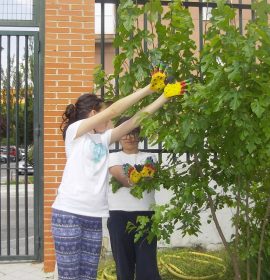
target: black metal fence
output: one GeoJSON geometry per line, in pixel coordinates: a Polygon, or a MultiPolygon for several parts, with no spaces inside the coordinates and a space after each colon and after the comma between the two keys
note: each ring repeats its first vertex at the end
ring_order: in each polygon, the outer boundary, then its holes
{"type": "Polygon", "coordinates": [[[39,213],[39,193],[40,191],[38,181],[35,177],[38,164],[35,149],[39,136],[39,125],[36,117],[38,110],[37,82],[38,66],[38,44],[39,46],[38,34],[34,32],[8,32],[0,31],[0,44],[1,48],[0,63],[1,74],[0,85],[0,202],[0,259],[36,259],[38,254],[39,246],[39,223],[38,219],[39,213]]]}
{"type": "Polygon", "coordinates": [[[41,186],[42,158],[41,153],[42,149],[41,122],[43,114],[42,101],[42,85],[40,45],[41,38],[40,33],[40,28],[44,16],[41,9],[44,5],[43,1],[35,0],[24,1],[10,0],[2,0],[0,4],[0,123],[0,260],[21,260],[26,259],[37,260],[41,258],[42,218],[42,191],[41,186]]]}
{"type": "MultiPolygon", "coordinates": [[[[211,15],[211,9],[217,6],[216,1],[196,0],[194,1],[183,1],[184,6],[189,9],[194,8],[191,12],[191,15],[198,15],[198,19],[199,23],[198,27],[199,45],[199,49],[201,49],[203,45],[203,37],[205,30],[204,25],[209,19],[211,15]]],[[[106,60],[105,42],[106,44],[105,35],[106,35],[105,26],[106,14],[105,16],[106,6],[113,4],[115,13],[115,23],[117,26],[117,8],[119,4],[119,0],[95,0],[95,3],[100,5],[100,24],[100,33],[100,62],[104,68],[106,60]]],[[[237,9],[238,25],[241,33],[243,32],[244,22],[248,19],[254,18],[254,14],[251,9],[251,5],[253,2],[253,0],[248,0],[243,2],[242,0],[237,0],[235,1],[228,1],[228,5],[233,8],[237,9]],[[248,11],[248,14],[243,15],[248,11]]],[[[133,2],[135,2],[139,5],[143,5],[149,1],[145,0],[137,0],[133,2]]],[[[163,6],[167,6],[172,1],[168,0],[166,1],[161,1],[163,6]]],[[[145,24],[147,22],[147,17],[145,14],[144,20],[145,24]]],[[[120,50],[115,50],[115,53],[118,54],[120,50]]],[[[144,27],[147,28],[147,23],[144,27]]]]}

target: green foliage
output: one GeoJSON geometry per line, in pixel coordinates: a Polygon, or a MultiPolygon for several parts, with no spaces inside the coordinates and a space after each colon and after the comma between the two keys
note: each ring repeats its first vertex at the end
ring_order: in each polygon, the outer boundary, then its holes
{"type": "Polygon", "coordinates": [[[34,166],[34,145],[30,145],[32,146],[29,146],[28,153],[28,161],[30,165],[34,166]]]}
{"type": "MultiPolygon", "coordinates": [[[[268,22],[270,7],[265,1],[256,2],[252,5],[256,18],[247,24],[242,35],[235,23],[236,12],[221,0],[217,0],[217,7],[213,9],[210,25],[204,37],[204,45],[198,60],[195,54],[196,44],[190,38],[194,27],[188,9],[184,8],[178,0],[172,1],[167,12],[163,11],[159,1],[150,1],[144,7],[139,7],[131,1],[122,0],[118,9],[119,23],[114,45],[120,48],[120,54],[114,58],[115,77],[119,77],[120,97],[126,96],[136,89],[149,83],[149,66],[152,62],[163,61],[171,65],[170,73],[181,80],[193,76],[195,82],[190,92],[182,97],[173,99],[154,115],[143,120],[143,132],[152,144],[163,143],[163,148],[175,154],[177,159],[170,158],[169,164],[163,165],[153,186],[162,186],[172,192],[172,196],[168,204],[157,206],[152,221],[152,228],[147,230],[152,234],[169,241],[169,237],[178,225],[183,234],[198,234],[201,225],[200,212],[207,209],[212,211],[208,221],[213,221],[213,213],[227,206],[237,209],[232,221],[237,231],[232,240],[233,251],[244,260],[255,260],[260,250],[259,244],[263,240],[263,255],[269,260],[269,223],[263,228],[269,195],[270,141],[270,28],[268,22]],[[138,25],[138,20],[145,12],[147,16],[149,28],[145,31],[138,25]],[[182,156],[187,151],[189,155],[188,160],[182,156]],[[144,42],[148,46],[144,50],[144,42]]],[[[152,101],[154,96],[134,107],[133,112],[152,101]]],[[[138,222],[144,225],[149,221],[143,220],[138,222]]]]}
{"type": "MultiPolygon", "coordinates": [[[[20,98],[17,102],[14,96],[12,96],[9,107],[9,115],[10,117],[8,125],[6,117],[8,113],[7,110],[7,106],[5,102],[1,110],[2,117],[0,117],[0,129],[1,141],[2,145],[7,145],[7,139],[6,137],[7,133],[7,127],[9,124],[9,139],[10,145],[16,145],[16,140],[18,137],[18,146],[23,146],[26,138],[27,144],[33,143],[33,123],[34,119],[33,112],[33,103],[34,101],[32,93],[33,87],[28,90],[29,95],[27,99],[27,107],[23,97],[26,91],[23,89],[20,90],[20,98]],[[27,126],[24,125],[27,123],[27,126]]],[[[4,98],[6,93],[4,89],[2,92],[2,95],[4,98]]]]}
{"type": "Polygon", "coordinates": [[[110,185],[112,189],[113,194],[114,193],[118,191],[122,186],[122,185],[116,178],[112,176],[110,180],[110,185]]]}
{"type": "Polygon", "coordinates": [[[115,100],[116,93],[114,87],[114,80],[115,76],[113,75],[107,75],[103,69],[102,71],[102,67],[101,65],[97,65],[94,70],[94,76],[95,84],[95,88],[94,90],[96,94],[104,85],[104,89],[106,92],[106,97],[105,95],[106,100],[115,100]]]}

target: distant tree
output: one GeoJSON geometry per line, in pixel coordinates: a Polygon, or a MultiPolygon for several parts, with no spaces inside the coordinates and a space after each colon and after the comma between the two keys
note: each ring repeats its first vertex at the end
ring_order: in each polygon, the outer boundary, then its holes
{"type": "Polygon", "coordinates": [[[10,144],[15,145],[17,138],[19,146],[28,145],[33,143],[33,102],[34,98],[33,94],[34,86],[34,40],[29,36],[28,57],[25,56],[20,60],[19,65],[16,65],[16,59],[14,53],[10,59],[9,74],[6,66],[6,69],[1,68],[1,97],[0,101],[1,107],[1,115],[2,123],[6,122],[2,127],[1,133],[2,139],[6,138],[7,125],[9,126],[10,140],[10,144]],[[6,123],[8,110],[9,110],[9,124],[6,123]],[[7,96],[9,99],[9,104],[7,104],[8,101],[7,96]]]}

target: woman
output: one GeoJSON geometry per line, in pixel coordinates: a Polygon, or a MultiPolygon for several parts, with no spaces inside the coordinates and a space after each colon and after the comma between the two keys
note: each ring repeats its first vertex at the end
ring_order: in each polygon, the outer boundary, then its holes
{"type": "MultiPolygon", "coordinates": [[[[138,126],[142,113],[152,114],[168,101],[168,97],[172,96],[172,92],[167,96],[163,94],[152,103],[137,113],[133,117],[122,124],[112,129],[108,129],[111,120],[145,97],[165,87],[164,80],[166,76],[158,71],[152,76],[151,84],[117,101],[109,107],[99,98],[93,94],[85,94],[79,97],[75,104],[68,105],[63,116],[63,135],[67,159],[61,183],[59,187],[57,196],[52,206],[52,231],[54,239],[59,280],[71,280],[96,279],[99,258],[100,254],[102,237],[102,217],[108,217],[107,186],[109,145],[120,139],[138,126]]],[[[182,94],[178,91],[174,95],[182,94]]]]}

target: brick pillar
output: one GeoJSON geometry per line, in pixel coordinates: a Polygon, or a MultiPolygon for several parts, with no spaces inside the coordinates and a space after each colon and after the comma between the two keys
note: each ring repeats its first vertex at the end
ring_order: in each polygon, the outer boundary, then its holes
{"type": "Polygon", "coordinates": [[[45,66],[44,89],[44,268],[45,272],[50,272],[54,270],[55,263],[55,259],[53,243],[51,235],[51,205],[55,198],[57,189],[60,183],[65,161],[64,144],[59,127],[60,127],[62,113],[67,105],[77,99],[77,97],[83,93],[91,91],[93,86],[93,79],[92,75],[95,64],[95,53],[94,20],[95,0],[46,0],[45,13],[45,66]]]}

